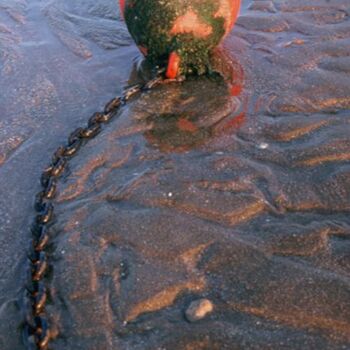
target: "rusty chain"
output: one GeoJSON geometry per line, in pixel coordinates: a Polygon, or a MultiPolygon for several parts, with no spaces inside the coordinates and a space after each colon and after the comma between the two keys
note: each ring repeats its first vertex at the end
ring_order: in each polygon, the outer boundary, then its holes
{"type": "Polygon", "coordinates": [[[88,141],[98,135],[102,129],[102,125],[107,123],[112,120],[122,106],[126,104],[136,94],[148,91],[158,85],[165,82],[162,75],[163,71],[159,71],[155,78],[144,84],[138,84],[128,87],[121,96],[113,99],[107,103],[102,113],[98,112],[92,115],[88,121],[87,126],[78,128],[72,132],[68,138],[67,144],[58,148],[53,154],[50,165],[43,172],[40,180],[42,188],[40,192],[35,196],[35,201],[34,206],[36,214],[31,230],[32,238],[32,246],[29,255],[29,271],[28,282],[25,289],[24,313],[25,315],[23,336],[26,347],[31,350],[47,350],[49,346],[50,336],[50,330],[45,308],[48,299],[49,293],[44,280],[49,268],[48,257],[46,250],[50,240],[50,226],[52,225],[54,217],[54,208],[53,201],[57,192],[57,183],[59,178],[63,174],[70,159],[77,154],[78,150],[88,141]]]}

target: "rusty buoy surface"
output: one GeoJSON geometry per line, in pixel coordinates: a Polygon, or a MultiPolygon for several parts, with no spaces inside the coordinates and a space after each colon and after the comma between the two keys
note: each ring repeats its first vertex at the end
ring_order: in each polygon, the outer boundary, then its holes
{"type": "Polygon", "coordinates": [[[201,74],[205,73],[210,66],[209,58],[211,52],[231,30],[237,18],[240,6],[240,0],[131,0],[120,0],[121,11],[125,19],[129,31],[142,53],[154,64],[167,66],[167,77],[171,78],[192,73],[201,74]]]}

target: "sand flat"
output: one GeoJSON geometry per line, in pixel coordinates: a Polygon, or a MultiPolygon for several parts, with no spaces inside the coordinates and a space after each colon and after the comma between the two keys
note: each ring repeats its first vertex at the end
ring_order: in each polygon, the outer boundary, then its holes
{"type": "MultiPolygon", "coordinates": [[[[241,16],[214,59],[215,65],[227,79],[203,77],[189,80],[181,85],[165,85],[135,99],[93,140],[70,163],[69,170],[60,184],[50,250],[52,271],[46,282],[51,291],[48,311],[53,331],[52,349],[188,350],[193,349],[345,349],[350,346],[350,94],[350,6],[347,0],[244,1],[241,16]],[[211,301],[214,309],[203,319],[192,324],[184,317],[190,302],[204,298],[211,301]]],[[[24,349],[20,332],[22,316],[19,307],[25,279],[27,249],[30,243],[29,225],[33,216],[32,201],[39,188],[39,176],[54,150],[65,140],[67,135],[110,99],[121,92],[123,86],[140,78],[140,55],[127,33],[115,1],[50,1],[0,0],[0,321],[0,348],[5,350],[24,349]]]]}

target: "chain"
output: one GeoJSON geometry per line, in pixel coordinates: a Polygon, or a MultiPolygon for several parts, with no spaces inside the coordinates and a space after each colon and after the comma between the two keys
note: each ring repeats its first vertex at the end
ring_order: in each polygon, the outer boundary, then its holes
{"type": "Polygon", "coordinates": [[[34,206],[36,213],[34,221],[31,228],[32,240],[32,246],[29,255],[29,270],[28,283],[25,289],[24,315],[25,315],[23,336],[27,349],[34,350],[44,350],[48,349],[50,340],[50,328],[45,308],[47,303],[49,293],[44,280],[49,268],[48,256],[46,251],[50,240],[50,226],[52,225],[54,217],[54,208],[53,201],[57,192],[57,184],[58,180],[64,172],[70,159],[75,156],[81,147],[101,132],[102,126],[112,120],[122,106],[126,104],[129,100],[137,94],[148,91],[158,85],[167,81],[162,78],[162,71],[159,71],[157,76],[145,84],[138,84],[128,87],[121,96],[113,99],[107,103],[102,113],[98,112],[92,115],[88,121],[87,126],[78,128],[72,132],[68,138],[67,144],[59,147],[53,154],[50,165],[43,172],[40,179],[42,188],[40,192],[35,196],[35,202],[34,206]]]}

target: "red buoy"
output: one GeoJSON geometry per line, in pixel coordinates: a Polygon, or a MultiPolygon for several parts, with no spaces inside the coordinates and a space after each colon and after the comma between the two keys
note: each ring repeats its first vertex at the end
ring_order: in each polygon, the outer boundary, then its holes
{"type": "Polygon", "coordinates": [[[193,73],[202,74],[206,72],[210,66],[209,56],[212,51],[231,30],[236,22],[240,7],[240,0],[195,0],[191,1],[177,0],[166,1],[162,0],[120,0],[120,7],[130,33],[143,54],[153,63],[167,66],[166,77],[173,79],[180,75],[193,73]]]}

